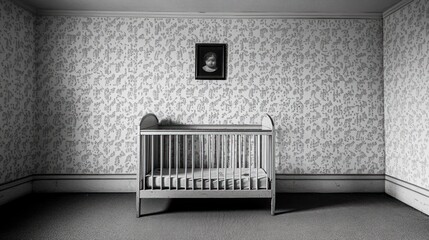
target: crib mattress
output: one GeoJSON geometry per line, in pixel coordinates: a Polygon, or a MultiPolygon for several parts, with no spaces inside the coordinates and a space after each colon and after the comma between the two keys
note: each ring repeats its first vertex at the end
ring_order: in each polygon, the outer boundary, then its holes
{"type": "Polygon", "coordinates": [[[218,176],[218,172],[217,168],[205,169],[194,169],[194,181],[192,181],[192,169],[187,168],[187,174],[185,174],[185,169],[181,168],[177,169],[177,177],[176,174],[176,169],[171,169],[171,178],[169,177],[169,168],[162,168],[162,177],[160,168],[155,169],[153,175],[150,171],[145,177],[146,189],[161,189],[161,180],[163,189],[193,189],[192,186],[196,189],[201,190],[215,189],[228,190],[236,189],[253,190],[257,188],[256,184],[258,181],[258,189],[269,189],[269,180],[267,183],[267,174],[265,170],[261,168],[256,169],[242,168],[240,176],[240,169],[235,169],[235,173],[231,168],[226,168],[226,176],[224,168],[219,168],[219,179],[218,176]]]}

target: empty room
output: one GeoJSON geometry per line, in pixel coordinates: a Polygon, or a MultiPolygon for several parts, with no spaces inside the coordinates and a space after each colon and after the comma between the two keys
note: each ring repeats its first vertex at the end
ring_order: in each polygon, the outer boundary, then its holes
{"type": "Polygon", "coordinates": [[[88,0],[0,0],[0,240],[29,239],[251,239],[333,240],[429,240],[429,0],[88,0]]]}

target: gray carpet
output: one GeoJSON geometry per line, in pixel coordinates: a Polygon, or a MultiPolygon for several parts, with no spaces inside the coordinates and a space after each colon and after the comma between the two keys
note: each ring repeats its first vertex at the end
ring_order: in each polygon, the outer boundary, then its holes
{"type": "Polygon", "coordinates": [[[135,194],[34,194],[0,206],[0,239],[162,239],[289,239],[298,240],[303,239],[332,240],[363,239],[374,240],[378,239],[429,240],[429,217],[384,194],[279,194],[277,216],[270,216],[269,201],[262,199],[178,199],[170,201],[154,200],[145,202],[144,207],[146,216],[135,218],[135,194]]]}

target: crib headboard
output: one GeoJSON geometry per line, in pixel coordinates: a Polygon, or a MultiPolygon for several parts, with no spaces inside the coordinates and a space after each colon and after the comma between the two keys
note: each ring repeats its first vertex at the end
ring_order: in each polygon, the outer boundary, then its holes
{"type": "Polygon", "coordinates": [[[157,117],[153,114],[146,114],[142,119],[140,123],[140,130],[146,129],[149,128],[157,128],[159,123],[159,121],[157,117]]]}
{"type": "Polygon", "coordinates": [[[263,117],[262,122],[262,129],[267,130],[274,130],[274,122],[272,118],[267,114],[263,117]]]}

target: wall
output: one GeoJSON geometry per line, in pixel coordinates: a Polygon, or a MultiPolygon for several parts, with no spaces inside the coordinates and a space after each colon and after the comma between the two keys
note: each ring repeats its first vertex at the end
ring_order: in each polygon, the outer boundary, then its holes
{"type": "Polygon", "coordinates": [[[429,61],[429,0],[414,0],[413,2],[390,15],[384,19],[384,58],[385,104],[386,158],[386,174],[393,177],[429,190],[429,61]]]}
{"type": "Polygon", "coordinates": [[[11,1],[5,0],[0,0],[0,127],[0,184],[24,177],[32,174],[33,168],[37,167],[37,148],[35,144],[35,116],[34,112],[35,106],[35,87],[34,83],[35,75],[35,50],[34,27],[35,17],[30,13],[16,6],[11,1]]]}
{"type": "Polygon", "coordinates": [[[349,19],[322,20],[302,19],[201,19],[45,16],[37,19],[37,40],[38,132],[42,161],[37,173],[136,173],[135,127],[145,113],[154,113],[161,119],[171,119],[180,123],[219,124],[259,123],[264,112],[272,115],[277,126],[277,172],[293,174],[384,174],[382,47],[382,21],[374,19],[363,20],[349,19]],[[194,50],[196,42],[222,42],[228,44],[228,73],[226,81],[194,81],[194,50]]]}

